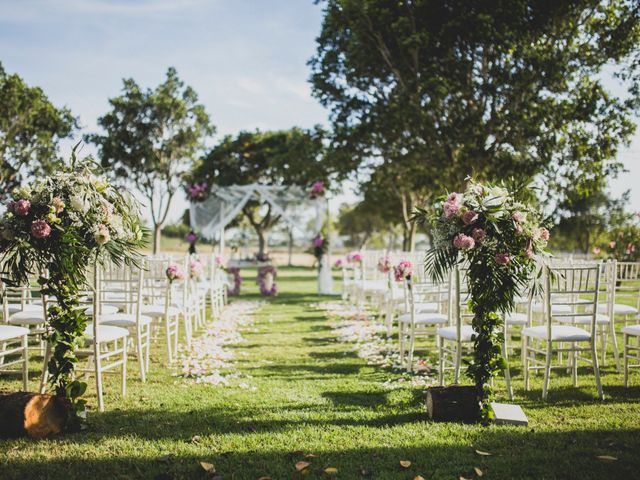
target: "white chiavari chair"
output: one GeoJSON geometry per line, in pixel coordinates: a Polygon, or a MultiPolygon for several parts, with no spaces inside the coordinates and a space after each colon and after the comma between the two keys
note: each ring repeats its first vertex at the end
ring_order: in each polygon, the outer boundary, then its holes
{"type": "Polygon", "coordinates": [[[529,369],[544,369],[543,399],[547,399],[551,368],[567,369],[564,365],[552,366],[553,354],[563,352],[568,354],[572,373],[573,384],[577,387],[578,360],[586,361],[593,365],[599,397],[604,398],[602,388],[596,347],[597,335],[597,309],[600,286],[601,264],[582,264],[578,265],[543,267],[544,299],[543,303],[545,308],[544,325],[529,326],[522,330],[522,343],[524,363],[524,374],[525,390],[529,389],[529,369]],[[590,358],[579,356],[586,352],[590,353],[590,358]],[[543,362],[538,359],[537,355],[545,357],[543,362]],[[555,305],[565,307],[561,309],[554,308],[555,305]]]}

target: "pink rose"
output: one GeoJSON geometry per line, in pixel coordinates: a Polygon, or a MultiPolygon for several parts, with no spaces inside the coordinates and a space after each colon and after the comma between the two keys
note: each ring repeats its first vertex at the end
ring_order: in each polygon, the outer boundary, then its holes
{"type": "Polygon", "coordinates": [[[504,265],[508,264],[511,260],[511,258],[509,254],[505,253],[500,253],[495,256],[495,262],[501,265],[504,265]]]}
{"type": "Polygon", "coordinates": [[[453,245],[457,248],[463,250],[468,250],[474,248],[475,242],[473,238],[463,234],[458,234],[453,240],[453,245]]]}
{"type": "Polygon", "coordinates": [[[411,278],[413,272],[412,269],[412,262],[404,260],[400,262],[394,268],[394,277],[396,281],[400,281],[404,279],[408,279],[411,278]]]}
{"type": "Polygon", "coordinates": [[[313,242],[313,246],[316,248],[321,248],[324,244],[324,240],[322,237],[318,236],[314,238],[313,242]]]}
{"type": "Polygon", "coordinates": [[[542,240],[547,241],[550,239],[550,234],[549,230],[545,228],[541,228],[540,235],[542,240]]]}
{"type": "Polygon", "coordinates": [[[443,213],[445,217],[449,219],[456,215],[459,211],[462,204],[462,200],[463,196],[460,194],[455,192],[450,194],[446,200],[443,205],[443,213]]]}
{"type": "Polygon", "coordinates": [[[334,264],[334,267],[337,268],[342,268],[343,264],[343,260],[341,259],[337,259],[334,264]]]}
{"type": "Polygon", "coordinates": [[[609,243],[609,247],[612,249],[614,249],[615,248],[617,243],[615,242],[617,241],[612,241],[609,243]]]}
{"type": "Polygon", "coordinates": [[[16,215],[22,216],[26,216],[29,212],[29,211],[31,204],[29,200],[22,199],[20,200],[14,204],[13,211],[16,215]]]}
{"type": "Polygon", "coordinates": [[[31,233],[33,237],[41,239],[46,238],[51,234],[51,228],[47,222],[43,220],[36,220],[31,225],[31,233]]]}
{"type": "Polygon", "coordinates": [[[512,216],[513,220],[520,223],[525,221],[525,214],[519,211],[515,211],[512,216]]]}
{"type": "Polygon", "coordinates": [[[475,223],[478,218],[478,214],[474,211],[470,210],[466,212],[465,213],[462,218],[465,225],[470,225],[474,223],[475,223]]]}
{"type": "Polygon", "coordinates": [[[524,231],[522,225],[518,223],[518,224],[515,225],[515,232],[519,235],[521,235],[523,232],[524,231]]]}
{"type": "Polygon", "coordinates": [[[487,236],[486,231],[480,228],[474,228],[472,232],[472,236],[476,243],[482,243],[486,237],[487,236]]]}
{"type": "Polygon", "coordinates": [[[599,247],[594,247],[593,250],[592,250],[595,255],[597,255],[601,253],[601,248],[599,247]]]}

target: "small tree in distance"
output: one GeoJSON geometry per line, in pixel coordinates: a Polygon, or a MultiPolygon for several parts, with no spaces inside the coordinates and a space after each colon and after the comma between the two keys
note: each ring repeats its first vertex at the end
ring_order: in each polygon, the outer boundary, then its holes
{"type": "Polygon", "coordinates": [[[189,169],[194,159],[203,148],[206,137],[216,132],[203,105],[199,104],[196,92],[182,81],[174,68],[168,68],[166,80],[154,90],[144,90],[132,79],[125,79],[122,94],[109,100],[111,111],[98,119],[98,123],[104,130],[104,135],[96,134],[88,135],[87,139],[97,145],[102,166],[124,185],[131,185],[137,188],[149,203],[154,232],[153,252],[157,253],[160,249],[160,234],[167,217],[174,195],[181,188],[183,174],[189,169]]]}

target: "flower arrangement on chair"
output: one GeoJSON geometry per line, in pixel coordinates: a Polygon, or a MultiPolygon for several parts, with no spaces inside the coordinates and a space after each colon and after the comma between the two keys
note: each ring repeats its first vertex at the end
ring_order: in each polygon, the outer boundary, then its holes
{"type": "Polygon", "coordinates": [[[362,253],[358,251],[354,251],[347,254],[346,259],[348,263],[361,263],[363,259],[362,253]]]}
{"type": "Polygon", "coordinates": [[[317,261],[319,270],[321,266],[322,259],[327,252],[329,244],[327,239],[318,234],[314,238],[312,242],[313,254],[317,261]]]}
{"type": "Polygon", "coordinates": [[[84,411],[86,402],[80,399],[86,389],[86,384],[74,378],[74,368],[78,360],[75,353],[90,318],[80,306],[81,290],[90,288],[87,279],[88,265],[110,261],[116,264],[139,265],[140,257],[137,250],[146,244],[146,232],[141,226],[138,207],[132,197],[109,183],[106,178],[93,174],[94,163],[89,159],[78,161],[74,150],[69,166],[61,164],[53,175],[36,179],[31,185],[14,190],[6,212],[0,219],[0,260],[3,264],[2,281],[10,285],[24,285],[32,273],[47,272],[37,280],[42,287],[42,294],[56,299],[55,303],[48,307],[46,338],[51,346],[52,355],[48,364],[49,381],[57,396],[66,399],[71,408],[67,428],[78,428],[80,414],[84,411]]]}
{"type": "Polygon", "coordinates": [[[275,281],[277,275],[277,271],[276,267],[272,266],[266,266],[259,269],[257,278],[257,282],[259,286],[261,294],[265,296],[273,296],[277,295],[278,291],[278,287],[275,281]]]}
{"type": "Polygon", "coordinates": [[[334,268],[338,269],[342,269],[344,265],[345,261],[341,258],[338,258],[334,263],[334,268]]]}
{"type": "Polygon", "coordinates": [[[379,272],[382,273],[388,273],[393,267],[390,260],[389,256],[385,255],[378,260],[377,267],[379,272]]]}
{"type": "Polygon", "coordinates": [[[201,182],[199,183],[194,183],[187,185],[186,190],[189,199],[193,202],[199,202],[205,200],[207,195],[209,186],[207,182],[201,182]]]}
{"type": "MultiPolygon", "coordinates": [[[[473,358],[468,364],[467,375],[475,383],[477,399],[482,408],[482,415],[485,420],[491,419],[492,414],[489,404],[493,394],[489,381],[507,366],[499,348],[503,340],[501,334],[502,314],[515,310],[514,299],[527,289],[537,270],[535,256],[544,255],[549,235],[539,212],[534,206],[519,199],[523,186],[513,186],[510,190],[503,185],[481,184],[469,179],[466,190],[462,193],[452,193],[437,202],[431,210],[418,210],[414,217],[417,222],[429,222],[433,228],[434,242],[432,249],[427,252],[425,266],[427,273],[436,281],[441,282],[453,267],[463,263],[467,265],[467,281],[471,294],[470,306],[473,316],[473,358]]],[[[540,286],[536,284],[533,289],[534,293],[540,286]]]]}
{"type": "Polygon", "coordinates": [[[309,189],[308,194],[310,199],[315,199],[319,197],[324,196],[325,192],[325,186],[323,182],[321,181],[317,181],[313,183],[309,189]]]}
{"type": "Polygon", "coordinates": [[[172,283],[177,280],[182,280],[185,278],[185,274],[179,266],[175,264],[170,264],[167,268],[165,272],[166,276],[170,283],[172,283]]]}
{"type": "Polygon", "coordinates": [[[205,268],[204,264],[200,260],[196,259],[191,259],[189,262],[189,274],[191,279],[198,280],[203,276],[205,268]]]}
{"type": "Polygon", "coordinates": [[[403,260],[398,263],[394,268],[394,279],[398,282],[411,279],[413,272],[413,266],[411,262],[407,260],[403,260]]]}

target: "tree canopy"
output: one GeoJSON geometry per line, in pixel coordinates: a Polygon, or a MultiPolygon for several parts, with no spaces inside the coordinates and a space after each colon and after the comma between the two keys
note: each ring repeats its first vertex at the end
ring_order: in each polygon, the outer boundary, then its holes
{"type": "Polygon", "coordinates": [[[614,160],[619,144],[627,142],[635,127],[631,119],[638,106],[638,47],[640,40],[640,3],[630,0],[583,0],[571,2],[552,2],[545,0],[505,0],[470,2],[463,0],[327,0],[315,56],[311,60],[313,93],[329,109],[334,133],[332,147],[350,160],[352,170],[364,166],[392,168],[412,191],[428,197],[429,193],[460,188],[468,174],[480,180],[495,180],[512,176],[518,179],[548,179],[546,195],[561,197],[567,185],[586,193],[604,175],[615,174],[622,166],[614,160]],[[625,91],[619,96],[604,88],[604,77],[613,77],[625,91]]]}
{"type": "Polygon", "coordinates": [[[70,137],[77,125],[77,121],[68,109],[55,107],[40,88],[28,86],[18,74],[8,74],[0,63],[0,199],[8,195],[11,190],[22,183],[25,178],[39,174],[48,174],[52,172],[59,158],[58,152],[59,140],[70,137]]]}
{"type": "Polygon", "coordinates": [[[98,123],[105,133],[88,135],[87,139],[97,145],[102,165],[123,183],[134,184],[148,200],[155,231],[154,242],[154,253],[159,250],[160,231],[167,217],[172,199],[182,184],[182,176],[189,169],[197,155],[204,150],[206,137],[215,132],[203,105],[199,104],[196,92],[182,81],[174,68],[168,68],[165,82],[153,89],[143,89],[132,79],[124,79],[122,94],[109,100],[111,111],[99,118],[98,123]]]}

